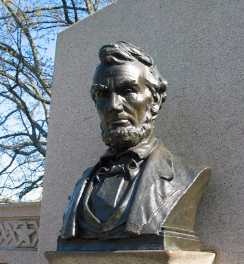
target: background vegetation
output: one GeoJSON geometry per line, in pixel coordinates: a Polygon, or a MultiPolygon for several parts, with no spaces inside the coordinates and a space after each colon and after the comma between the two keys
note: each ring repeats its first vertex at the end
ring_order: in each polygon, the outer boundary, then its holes
{"type": "Polygon", "coordinates": [[[55,41],[57,33],[64,28],[67,27],[89,15],[111,2],[111,0],[41,0],[37,1],[31,0],[20,1],[12,0],[0,0],[0,199],[6,199],[10,198],[19,199],[25,197],[29,199],[41,188],[44,174],[48,129],[49,109],[52,92],[51,88],[54,60],[55,41]]]}

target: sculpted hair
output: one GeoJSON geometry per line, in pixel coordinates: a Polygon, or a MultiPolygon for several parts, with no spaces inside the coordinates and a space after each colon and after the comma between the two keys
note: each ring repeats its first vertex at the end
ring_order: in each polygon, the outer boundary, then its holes
{"type": "Polygon", "coordinates": [[[122,41],[120,41],[113,44],[104,45],[99,52],[99,57],[102,64],[112,65],[115,64],[122,64],[129,61],[133,62],[134,61],[138,61],[145,65],[145,66],[149,68],[149,74],[145,77],[146,83],[148,87],[151,91],[155,101],[160,103],[152,110],[156,115],[161,107],[161,104],[165,101],[166,97],[167,81],[162,77],[153,61],[153,59],[148,55],[140,48],[130,43],[122,41]]]}

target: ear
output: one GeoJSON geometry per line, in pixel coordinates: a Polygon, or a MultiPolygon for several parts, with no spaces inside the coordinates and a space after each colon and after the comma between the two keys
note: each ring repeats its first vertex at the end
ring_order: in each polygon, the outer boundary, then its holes
{"type": "Polygon", "coordinates": [[[157,93],[153,96],[153,99],[155,100],[153,100],[151,108],[152,116],[152,120],[155,120],[161,107],[162,101],[163,98],[157,93]]]}

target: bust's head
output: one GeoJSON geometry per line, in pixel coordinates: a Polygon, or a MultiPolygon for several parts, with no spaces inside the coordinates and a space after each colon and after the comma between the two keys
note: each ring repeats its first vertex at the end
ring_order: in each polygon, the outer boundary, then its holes
{"type": "Polygon", "coordinates": [[[161,76],[151,57],[147,55],[139,48],[129,43],[120,41],[114,44],[106,45],[101,48],[99,52],[99,57],[101,62],[98,66],[96,70],[91,90],[91,94],[96,106],[101,122],[102,136],[105,143],[109,146],[118,150],[133,147],[145,140],[153,134],[154,130],[154,123],[162,104],[166,98],[166,94],[167,82],[161,76]]]}

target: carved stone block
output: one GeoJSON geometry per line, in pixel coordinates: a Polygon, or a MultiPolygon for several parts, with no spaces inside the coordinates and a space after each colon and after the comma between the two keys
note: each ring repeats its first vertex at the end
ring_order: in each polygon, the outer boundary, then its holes
{"type": "Polygon", "coordinates": [[[8,220],[4,221],[0,221],[0,249],[4,249],[25,248],[35,248],[37,247],[38,239],[38,227],[39,225],[37,220],[8,220]]]}

